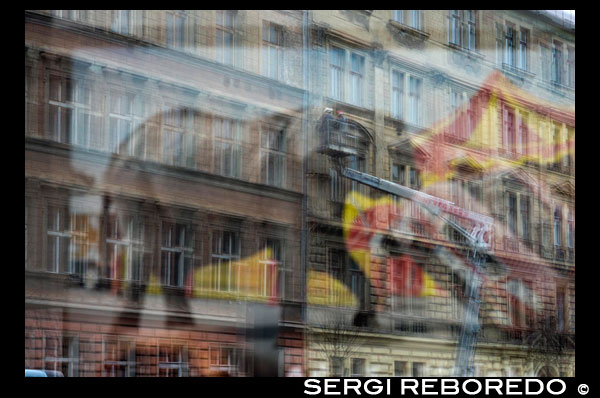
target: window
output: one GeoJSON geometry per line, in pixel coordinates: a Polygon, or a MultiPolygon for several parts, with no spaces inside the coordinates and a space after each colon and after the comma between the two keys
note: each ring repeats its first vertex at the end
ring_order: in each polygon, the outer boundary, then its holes
{"type": "Polygon", "coordinates": [[[394,10],[393,19],[397,22],[404,23],[404,10],[394,10]]]}
{"type": "Polygon", "coordinates": [[[268,77],[279,80],[283,79],[283,59],[284,55],[283,48],[283,27],[275,24],[271,22],[263,21],[263,74],[268,77]]]}
{"type": "Polygon", "coordinates": [[[261,179],[263,183],[278,187],[284,187],[286,166],[285,147],[285,130],[268,126],[263,126],[261,133],[261,179]]]}
{"type": "Polygon", "coordinates": [[[520,229],[519,234],[522,239],[529,239],[530,234],[529,230],[530,208],[530,201],[529,197],[524,195],[520,195],[519,199],[520,203],[520,229]]]}
{"type": "Polygon", "coordinates": [[[226,231],[214,231],[212,239],[212,263],[214,267],[212,278],[212,284],[211,288],[214,290],[229,292],[238,290],[237,282],[238,278],[235,262],[240,259],[240,240],[238,232],[226,231]]]}
{"type": "Polygon", "coordinates": [[[332,357],[331,360],[330,366],[331,372],[331,376],[337,377],[341,377],[344,376],[343,362],[343,358],[337,357],[332,357]]]}
{"type": "Polygon", "coordinates": [[[529,138],[528,123],[529,118],[529,114],[521,111],[518,118],[519,126],[520,147],[519,149],[521,154],[528,155],[533,155],[533,148],[530,148],[529,142],[529,138]]]}
{"type": "Polygon", "coordinates": [[[560,208],[557,204],[554,209],[554,246],[558,247],[563,245],[562,244],[562,213],[560,208]]]}
{"type": "Polygon", "coordinates": [[[345,54],[345,50],[335,47],[330,47],[330,94],[332,98],[339,100],[343,100],[344,91],[343,88],[344,84],[345,54]]]}
{"type": "Polygon", "coordinates": [[[364,101],[365,61],[365,57],[357,52],[349,51],[339,47],[331,46],[329,50],[329,95],[334,99],[341,101],[345,101],[357,106],[364,106],[364,101]],[[348,70],[346,65],[349,65],[348,70]]]}
{"type": "Polygon", "coordinates": [[[408,365],[406,361],[394,361],[394,376],[398,377],[407,376],[407,371],[408,365]]]}
{"type": "MultiPolygon", "coordinates": [[[[275,297],[278,295],[277,280],[280,279],[280,292],[283,293],[284,291],[286,275],[286,270],[283,262],[281,241],[276,239],[263,239],[260,244],[261,248],[261,258],[259,262],[259,272],[257,276],[258,280],[256,284],[258,290],[256,293],[261,296],[268,297],[275,297]]],[[[280,297],[285,297],[281,293],[280,297]]]]}
{"type": "Polygon", "coordinates": [[[517,153],[517,145],[515,120],[515,112],[512,108],[504,107],[503,112],[503,125],[504,149],[508,154],[513,155],[517,153]]]}
{"type": "Polygon", "coordinates": [[[167,47],[179,49],[183,49],[185,46],[187,23],[187,18],[184,14],[180,13],[170,13],[170,12],[166,14],[166,43],[167,47]]]}
{"type": "Polygon", "coordinates": [[[209,350],[209,365],[212,370],[223,372],[231,376],[242,376],[248,373],[248,370],[246,366],[245,353],[242,348],[228,345],[223,345],[219,346],[211,346],[209,350]]]}
{"type": "Polygon", "coordinates": [[[365,376],[365,359],[361,358],[352,358],[351,361],[351,377],[361,377],[365,376]]]}
{"type": "Polygon", "coordinates": [[[528,41],[529,33],[527,29],[521,28],[520,31],[519,54],[519,68],[523,70],[528,70],[528,41]]]}
{"type": "Polygon", "coordinates": [[[498,23],[496,23],[495,38],[496,36],[496,64],[500,65],[504,60],[504,30],[502,25],[498,23]]]}
{"type": "Polygon", "coordinates": [[[392,166],[392,180],[397,183],[401,185],[406,185],[406,169],[409,167],[404,165],[393,163],[392,166]]]}
{"type": "Polygon", "coordinates": [[[547,82],[550,82],[552,77],[552,55],[551,51],[548,46],[544,44],[540,44],[541,48],[541,69],[542,79],[547,82]]]}
{"type": "Polygon", "coordinates": [[[414,166],[393,162],[392,165],[392,180],[397,183],[401,185],[407,186],[413,189],[420,189],[421,185],[421,171],[414,166]]]}
{"type": "Polygon", "coordinates": [[[139,128],[142,122],[144,116],[143,111],[143,105],[140,97],[133,94],[116,90],[111,90],[109,98],[109,127],[107,144],[109,153],[110,152],[128,156],[133,154],[133,147],[138,151],[143,151],[143,133],[138,135],[133,134],[135,130],[139,128]],[[135,142],[141,138],[142,142],[135,142]]]}
{"type": "Polygon", "coordinates": [[[49,370],[62,372],[63,376],[68,377],[75,377],[79,375],[78,371],[79,359],[79,342],[76,336],[63,335],[53,332],[45,331],[43,341],[44,369],[49,370]]]}
{"type": "Polygon", "coordinates": [[[507,280],[508,304],[509,319],[514,327],[533,327],[534,321],[533,285],[531,281],[519,279],[510,278],[507,280]]]}
{"type": "Polygon", "coordinates": [[[47,211],[47,270],[51,272],[76,274],[83,277],[86,274],[89,257],[89,251],[91,247],[90,240],[90,219],[89,215],[75,211],[68,212],[65,206],[49,205],[47,211]]]}
{"type": "Polygon", "coordinates": [[[363,106],[363,90],[364,70],[364,66],[365,58],[357,54],[353,53],[351,56],[350,85],[350,103],[359,106],[363,106]]]}
{"type": "Polygon", "coordinates": [[[561,131],[561,125],[554,123],[552,125],[552,141],[553,145],[552,148],[553,166],[555,167],[559,165],[559,161],[561,156],[561,148],[563,143],[561,131]]]}
{"type": "Polygon", "coordinates": [[[424,363],[416,362],[415,361],[412,365],[412,376],[415,377],[423,377],[423,375],[424,363]]]}
{"type": "Polygon", "coordinates": [[[64,143],[72,143],[79,146],[85,147],[89,147],[90,143],[90,136],[92,127],[97,127],[100,116],[97,112],[92,112],[92,91],[89,83],[79,79],[75,79],[51,74],[48,78],[48,118],[48,129],[50,138],[56,141],[64,143]]]}
{"type": "Polygon", "coordinates": [[[158,350],[158,377],[183,377],[187,376],[188,365],[187,350],[184,344],[170,341],[159,341],[158,350]]]}
{"type": "Polygon", "coordinates": [[[103,356],[103,366],[102,373],[103,377],[135,377],[136,353],[135,343],[133,340],[125,339],[118,337],[104,337],[102,350],[103,356]]]}
{"type": "Polygon", "coordinates": [[[111,10],[112,18],[111,30],[124,35],[129,35],[133,33],[132,26],[132,15],[135,10],[111,10]]]}
{"type": "Polygon", "coordinates": [[[505,47],[504,63],[512,67],[516,67],[515,60],[515,34],[513,26],[507,25],[505,33],[505,44],[504,49],[505,47]]]}
{"type": "Polygon", "coordinates": [[[530,200],[529,196],[522,193],[507,191],[506,195],[507,201],[507,230],[511,235],[511,237],[519,237],[527,241],[530,237],[530,200]]]}
{"type": "Polygon", "coordinates": [[[111,279],[140,281],[142,278],[144,256],[143,249],[143,224],[133,216],[112,214],[108,216],[106,229],[107,265],[104,276],[111,279]]]}
{"type": "Polygon", "coordinates": [[[392,308],[394,312],[417,316],[423,316],[424,312],[423,303],[420,297],[421,291],[423,287],[423,268],[425,264],[409,255],[405,254],[391,259],[392,265],[391,280],[392,278],[392,308]]]}
{"type": "Polygon", "coordinates": [[[452,317],[459,320],[463,318],[463,307],[465,303],[466,282],[464,273],[460,270],[455,269],[451,269],[449,273],[449,283],[451,311],[452,317]]]}
{"type": "Polygon", "coordinates": [[[450,114],[453,118],[453,122],[449,124],[449,129],[448,133],[455,139],[466,139],[470,133],[465,126],[463,114],[468,103],[467,96],[465,92],[455,88],[450,88],[450,114]]]}
{"type": "MultiPolygon", "coordinates": [[[[330,171],[330,200],[334,202],[342,203],[346,200],[346,195],[352,191],[357,191],[364,194],[366,191],[364,184],[359,183],[355,181],[350,181],[345,177],[339,175],[335,169],[331,168],[330,171]]],[[[344,159],[345,167],[348,167],[358,171],[365,172],[365,168],[366,164],[364,156],[349,155],[344,159]]]]}
{"type": "Polygon", "coordinates": [[[70,272],[70,241],[71,237],[70,230],[70,223],[66,208],[57,206],[49,206],[47,217],[47,255],[46,260],[47,266],[47,270],[51,272],[62,273],[70,272]]]}
{"type": "Polygon", "coordinates": [[[235,39],[234,40],[235,10],[216,10],[216,51],[217,61],[226,64],[231,65],[233,64],[235,39]]]}
{"type": "Polygon", "coordinates": [[[421,122],[421,99],[422,79],[417,78],[413,76],[410,76],[409,81],[409,108],[408,121],[418,126],[421,122]]]}
{"type": "Polygon", "coordinates": [[[451,10],[449,20],[450,18],[449,39],[450,43],[472,50],[476,50],[477,16],[475,10],[451,10]]]}
{"type": "Polygon", "coordinates": [[[404,74],[396,70],[392,70],[392,117],[398,119],[402,119],[403,115],[403,109],[404,103],[403,99],[404,95],[404,74]]]}
{"type": "Polygon", "coordinates": [[[188,277],[192,270],[193,243],[191,228],[183,224],[173,222],[163,221],[161,225],[161,247],[160,251],[161,259],[161,283],[166,286],[181,287],[188,284],[188,277]]]}
{"type": "Polygon", "coordinates": [[[397,22],[410,27],[417,30],[422,30],[422,17],[421,10],[393,10],[393,20],[397,22]]]}
{"type": "Polygon", "coordinates": [[[557,285],[556,290],[556,302],[557,332],[565,332],[567,329],[568,319],[567,315],[566,292],[566,288],[563,286],[557,285]]]}
{"type": "Polygon", "coordinates": [[[552,50],[552,82],[558,84],[563,84],[562,73],[563,62],[562,57],[562,44],[559,42],[554,42],[552,50]]]}
{"type": "Polygon", "coordinates": [[[508,208],[507,220],[508,230],[513,236],[517,236],[517,195],[509,191],[507,196],[508,202],[507,204],[508,208]]]}
{"type": "Polygon", "coordinates": [[[409,10],[409,14],[410,16],[408,25],[413,28],[419,30],[421,29],[421,10],[409,10]]]}
{"type": "Polygon", "coordinates": [[[162,149],[162,159],[164,163],[176,166],[194,168],[194,149],[195,143],[193,131],[194,119],[193,111],[189,109],[183,109],[175,107],[171,107],[164,111],[162,138],[163,142],[162,149]]]}
{"type": "Polygon", "coordinates": [[[575,48],[568,45],[567,50],[567,71],[566,84],[570,87],[574,88],[575,86],[575,48]]]}
{"type": "Polygon", "coordinates": [[[542,242],[544,246],[549,247],[551,244],[552,230],[552,226],[550,221],[552,218],[551,207],[543,203],[542,208],[542,242]]]}
{"type": "Polygon", "coordinates": [[[241,135],[241,123],[237,121],[218,117],[213,119],[214,143],[214,173],[224,176],[239,178],[241,175],[241,151],[240,147],[241,135]]]}
{"type": "Polygon", "coordinates": [[[574,213],[573,209],[569,209],[568,216],[568,220],[567,241],[567,247],[570,248],[574,248],[575,232],[575,224],[574,213]]]}

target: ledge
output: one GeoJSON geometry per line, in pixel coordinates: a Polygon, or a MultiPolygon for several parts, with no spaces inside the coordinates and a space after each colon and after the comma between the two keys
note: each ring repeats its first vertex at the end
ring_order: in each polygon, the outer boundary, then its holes
{"type": "Polygon", "coordinates": [[[430,36],[430,34],[424,31],[409,26],[401,23],[390,18],[389,23],[390,25],[400,31],[405,32],[413,36],[422,40],[427,40],[430,36]]]}

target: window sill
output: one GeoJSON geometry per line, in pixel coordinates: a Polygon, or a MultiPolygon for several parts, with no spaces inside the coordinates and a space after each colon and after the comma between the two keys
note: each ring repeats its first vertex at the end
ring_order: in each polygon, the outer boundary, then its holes
{"type": "Polygon", "coordinates": [[[468,48],[459,45],[451,42],[450,41],[447,45],[447,46],[459,52],[472,59],[483,60],[486,56],[476,50],[472,50],[468,48]]]}
{"type": "Polygon", "coordinates": [[[394,20],[390,18],[389,22],[390,26],[394,27],[398,31],[410,34],[412,36],[423,41],[428,39],[430,36],[430,34],[420,29],[415,28],[404,24],[394,20]]]}

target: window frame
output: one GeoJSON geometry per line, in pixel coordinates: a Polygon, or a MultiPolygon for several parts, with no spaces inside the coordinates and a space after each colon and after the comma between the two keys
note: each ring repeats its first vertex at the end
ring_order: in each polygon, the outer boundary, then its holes
{"type": "Polygon", "coordinates": [[[236,40],[236,28],[237,10],[216,10],[215,21],[215,57],[218,62],[228,65],[233,66],[235,62],[235,50],[237,45],[236,40]],[[230,43],[226,43],[226,37],[230,37],[230,43]],[[229,18],[231,22],[229,23],[229,18]]]}
{"type": "Polygon", "coordinates": [[[263,20],[262,29],[262,41],[261,41],[263,49],[262,54],[262,71],[263,75],[275,80],[283,80],[284,76],[285,48],[285,28],[281,25],[275,23],[271,21],[263,20]],[[272,67],[273,59],[273,52],[275,55],[275,59],[276,65],[274,69],[272,67]],[[275,36],[273,39],[273,33],[275,36]]]}
{"type": "Polygon", "coordinates": [[[232,229],[224,228],[215,228],[211,233],[211,264],[214,266],[211,284],[208,288],[213,291],[239,293],[239,265],[237,270],[238,276],[233,276],[236,271],[235,264],[240,261],[242,250],[242,241],[240,232],[232,229]],[[227,289],[223,288],[221,279],[223,266],[227,271],[227,289]],[[223,240],[228,233],[228,241],[229,252],[223,252],[223,240]],[[237,280],[237,285],[232,286],[232,282],[235,284],[237,280]]]}
{"type": "Polygon", "coordinates": [[[160,282],[162,286],[172,288],[181,288],[188,287],[188,279],[193,272],[194,252],[194,243],[195,239],[194,230],[189,221],[167,218],[161,218],[160,222],[159,237],[159,258],[160,282]],[[164,242],[165,226],[169,227],[169,241],[167,246],[164,242]],[[172,228],[180,232],[180,236],[173,242],[171,232],[172,228]],[[177,270],[176,283],[171,283],[172,279],[172,274],[171,270],[174,266],[177,270]],[[171,264],[171,254],[180,256],[175,258],[176,264],[171,264]],[[169,260],[165,265],[164,258],[165,254],[169,260]]]}
{"type": "Polygon", "coordinates": [[[212,161],[213,173],[221,176],[235,178],[242,178],[242,137],[245,125],[242,121],[226,117],[215,115],[211,121],[213,145],[213,152],[212,161]],[[223,135],[225,125],[229,125],[229,130],[231,133],[231,138],[227,137],[223,135]],[[225,172],[225,163],[229,163],[229,173],[225,172]],[[226,158],[230,159],[227,162],[226,158]]]}
{"type": "Polygon", "coordinates": [[[282,188],[286,188],[287,166],[287,143],[288,133],[286,129],[274,124],[262,123],[260,130],[260,162],[261,166],[260,177],[262,183],[268,185],[282,188]],[[272,140],[271,135],[277,135],[275,141],[279,144],[278,148],[271,145],[272,140]],[[273,162],[280,163],[278,168],[275,163],[270,163],[273,158],[273,162]],[[271,164],[273,167],[271,170],[271,164]]]}

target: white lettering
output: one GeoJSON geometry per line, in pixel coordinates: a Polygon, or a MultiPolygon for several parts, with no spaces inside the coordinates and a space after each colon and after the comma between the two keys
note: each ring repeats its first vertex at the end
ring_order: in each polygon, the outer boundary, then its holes
{"type": "Polygon", "coordinates": [[[559,395],[563,393],[566,389],[566,385],[563,380],[557,379],[551,379],[546,386],[547,391],[551,394],[554,395],[559,395]],[[555,382],[559,382],[562,386],[562,389],[558,392],[553,391],[549,386],[555,382]]]}
{"type": "Polygon", "coordinates": [[[349,390],[351,389],[355,391],[357,395],[361,395],[360,391],[361,381],[358,379],[345,379],[344,382],[344,395],[347,395],[349,390]],[[351,381],[357,383],[353,386],[350,385],[351,381]]]}
{"type": "Polygon", "coordinates": [[[463,382],[462,389],[466,394],[471,395],[475,395],[479,393],[482,389],[482,386],[480,382],[476,379],[467,379],[467,380],[463,382]],[[472,382],[474,382],[477,384],[478,388],[476,391],[469,391],[466,387],[467,384],[472,382]]]}
{"type": "Polygon", "coordinates": [[[320,381],[316,379],[306,379],[304,385],[305,383],[305,388],[313,388],[316,390],[314,391],[304,390],[304,393],[308,395],[315,395],[320,394],[321,390],[320,386],[319,385],[320,381]],[[316,385],[315,385],[311,383],[316,383],[316,385]]]}
{"type": "Polygon", "coordinates": [[[338,392],[334,391],[330,392],[329,386],[334,388],[337,386],[334,384],[341,380],[339,379],[325,379],[325,381],[324,386],[325,384],[324,390],[324,394],[327,395],[341,395],[341,392],[337,391],[338,392]]]}
{"type": "Polygon", "coordinates": [[[519,383],[522,380],[520,379],[507,379],[506,382],[506,395],[522,395],[522,392],[516,391],[511,391],[511,388],[518,388],[518,384],[513,384],[513,382],[519,383]]]}
{"type": "Polygon", "coordinates": [[[383,386],[381,386],[381,381],[376,379],[370,379],[364,383],[364,389],[367,394],[372,395],[376,395],[381,393],[383,389],[383,386]],[[367,387],[372,383],[376,383],[377,385],[372,391],[367,387]]]}
{"type": "Polygon", "coordinates": [[[490,389],[494,389],[498,394],[499,395],[503,395],[501,391],[501,390],[503,383],[501,379],[489,379],[485,381],[485,394],[489,396],[489,393],[490,389]],[[498,382],[498,384],[496,385],[491,385],[492,382],[498,382]]]}
{"type": "Polygon", "coordinates": [[[544,390],[544,386],[543,382],[537,379],[526,379],[525,384],[526,382],[525,389],[525,395],[539,395],[544,390]],[[539,391],[535,392],[530,391],[530,382],[534,382],[538,383],[539,387],[539,391]]]}
{"type": "Polygon", "coordinates": [[[459,384],[458,380],[454,379],[442,379],[441,390],[441,394],[444,395],[458,395],[459,391],[458,384],[459,384]],[[448,392],[451,388],[454,392],[448,392]],[[454,385],[449,385],[447,384],[451,383],[454,385]]]}
{"type": "Polygon", "coordinates": [[[435,386],[432,384],[428,384],[429,382],[433,383],[438,379],[422,379],[422,395],[438,395],[438,392],[436,391],[426,391],[427,388],[432,388],[435,386]]]}
{"type": "Polygon", "coordinates": [[[412,391],[414,395],[418,395],[417,389],[418,383],[418,381],[414,379],[402,379],[401,382],[401,395],[405,395],[406,388],[407,389],[413,390],[412,391]],[[415,383],[411,386],[409,386],[405,385],[409,382],[415,383]]]}

